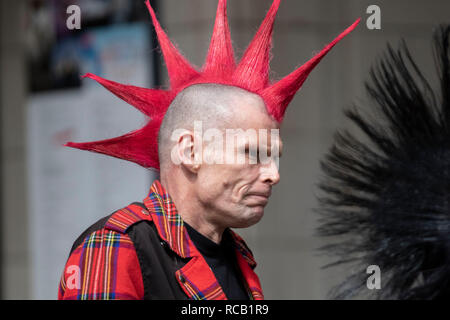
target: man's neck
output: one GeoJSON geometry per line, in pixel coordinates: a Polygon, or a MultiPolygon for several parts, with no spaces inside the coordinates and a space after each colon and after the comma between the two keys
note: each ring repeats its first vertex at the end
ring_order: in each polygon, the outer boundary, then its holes
{"type": "Polygon", "coordinates": [[[182,214],[181,216],[184,222],[185,221],[193,228],[198,232],[204,236],[211,240],[217,244],[220,244],[225,228],[218,228],[218,227],[211,224],[204,220],[198,218],[198,217],[190,215],[185,215],[185,217],[184,218],[182,214]]]}
{"type": "Polygon", "coordinates": [[[167,191],[175,205],[178,213],[182,219],[198,232],[209,239],[218,244],[221,242],[223,233],[226,228],[218,225],[208,220],[207,210],[201,204],[194,195],[190,194],[191,188],[186,188],[186,184],[182,187],[178,185],[171,179],[166,179],[161,175],[161,183],[167,191]]]}

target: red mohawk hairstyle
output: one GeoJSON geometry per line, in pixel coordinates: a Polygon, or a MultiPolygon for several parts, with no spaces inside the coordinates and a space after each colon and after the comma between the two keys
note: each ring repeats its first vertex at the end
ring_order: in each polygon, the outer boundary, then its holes
{"type": "Polygon", "coordinates": [[[319,62],[332,48],[336,44],[356,27],[360,19],[356,21],[310,60],[299,68],[278,82],[271,83],[269,77],[269,65],[272,36],[274,22],[281,0],[274,0],[261,26],[238,64],[236,64],[231,40],[226,11],[227,0],[219,0],[213,34],[205,64],[199,71],[189,63],[176,48],[170,40],[160,25],[148,0],[146,4],[149,10],[167,68],[170,81],[170,90],[149,89],[120,84],[88,73],[84,76],[95,80],[118,97],[135,107],[151,119],[143,128],[113,139],[84,143],[78,143],[68,142],[66,146],[100,153],[134,162],[144,167],[149,168],[159,169],[157,138],[159,129],[165,114],[169,106],[178,93],[189,86],[202,83],[214,83],[238,87],[261,96],[265,102],[268,113],[281,124],[287,107],[310,73],[319,62]]]}

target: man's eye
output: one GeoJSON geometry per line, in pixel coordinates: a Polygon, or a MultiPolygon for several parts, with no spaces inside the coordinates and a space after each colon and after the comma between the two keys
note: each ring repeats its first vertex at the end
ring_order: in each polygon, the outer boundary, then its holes
{"type": "Polygon", "coordinates": [[[258,163],[259,161],[259,150],[257,149],[247,149],[246,152],[249,156],[250,159],[254,160],[254,162],[258,163]]]}

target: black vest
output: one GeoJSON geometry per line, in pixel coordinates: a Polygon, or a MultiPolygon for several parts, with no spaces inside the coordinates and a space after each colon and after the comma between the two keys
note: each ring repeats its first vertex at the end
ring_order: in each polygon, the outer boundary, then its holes
{"type": "MultiPolygon", "coordinates": [[[[132,241],[134,245],[139,262],[141,270],[144,288],[144,300],[184,300],[188,299],[187,295],[183,291],[176,279],[175,272],[183,267],[191,258],[181,258],[169,248],[168,244],[160,238],[153,221],[142,220],[137,222],[128,228],[126,232],[132,241]]],[[[103,228],[112,214],[99,220],[80,235],[72,246],[71,253],[92,233],[103,228]]],[[[138,205],[145,209],[144,204],[136,202],[132,204],[138,205]]]]}

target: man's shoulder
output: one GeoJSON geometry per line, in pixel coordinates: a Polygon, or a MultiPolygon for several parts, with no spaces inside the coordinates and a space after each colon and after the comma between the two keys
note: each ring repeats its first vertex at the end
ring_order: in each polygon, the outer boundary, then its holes
{"type": "Polygon", "coordinates": [[[100,219],[89,227],[77,238],[72,247],[61,278],[58,298],[63,299],[142,299],[144,292],[140,263],[133,238],[130,233],[129,227],[134,225],[139,226],[138,222],[151,219],[143,204],[133,203],[128,206],[118,210],[107,216],[100,219]]]}
{"type": "Polygon", "coordinates": [[[145,220],[150,221],[152,220],[151,216],[143,203],[135,202],[134,203],[115,211],[109,215],[100,219],[85,230],[75,241],[71,249],[71,253],[93,234],[103,230],[113,232],[111,233],[126,234],[130,227],[139,222],[145,220]]]}

